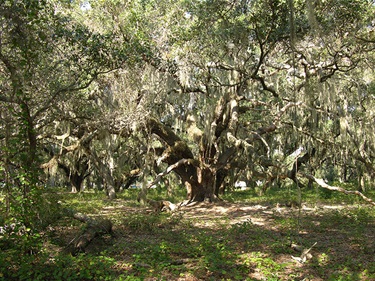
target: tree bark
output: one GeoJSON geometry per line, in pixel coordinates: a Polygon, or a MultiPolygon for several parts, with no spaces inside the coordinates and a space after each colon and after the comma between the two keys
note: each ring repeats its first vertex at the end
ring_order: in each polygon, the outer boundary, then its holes
{"type": "MultiPolygon", "coordinates": [[[[172,131],[173,130],[154,119],[150,119],[148,123],[151,133],[156,135],[165,142],[166,146],[158,162],[166,162],[169,166],[164,172],[160,173],[151,185],[155,184],[157,182],[164,176],[173,170],[177,174],[179,175],[187,191],[187,199],[189,202],[206,200],[213,201],[218,194],[219,188],[225,177],[218,176],[218,171],[223,167],[217,167],[212,161],[218,162],[218,159],[214,159],[216,156],[216,147],[206,139],[206,143],[202,138],[202,141],[198,161],[194,156],[187,143],[172,131]],[[207,145],[211,146],[212,149],[208,149],[207,145]]],[[[228,154],[224,153],[225,157],[221,158],[220,163],[224,166],[226,162],[230,157],[232,150],[228,154]]]]}
{"type": "Polygon", "coordinates": [[[180,177],[187,191],[187,201],[204,201],[206,194],[205,186],[202,183],[202,179],[197,177],[201,171],[200,162],[194,158],[194,155],[186,143],[179,136],[174,133],[172,129],[166,126],[154,119],[151,119],[147,122],[151,132],[164,141],[167,146],[158,160],[158,162],[164,162],[170,165],[170,169],[174,170],[180,177]]]}

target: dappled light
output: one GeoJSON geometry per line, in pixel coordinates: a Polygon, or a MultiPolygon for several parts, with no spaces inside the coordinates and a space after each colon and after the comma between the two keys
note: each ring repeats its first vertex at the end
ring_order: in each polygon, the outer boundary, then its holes
{"type": "MultiPolygon", "coordinates": [[[[99,238],[86,248],[85,253],[86,257],[102,255],[113,262],[107,269],[115,275],[137,276],[145,280],[152,280],[157,276],[171,280],[205,280],[227,278],[246,280],[262,280],[277,276],[278,280],[292,280],[296,278],[314,280],[326,280],[335,276],[344,276],[348,270],[359,280],[365,280],[374,273],[373,262],[374,233],[375,229],[374,214],[373,209],[359,205],[330,205],[326,202],[316,203],[310,202],[300,209],[277,204],[249,203],[240,202],[202,203],[182,207],[172,213],[164,213],[155,214],[151,207],[132,206],[126,201],[119,199],[99,209],[93,217],[102,216],[114,220],[114,236],[106,236],[99,238]],[[311,247],[310,256],[304,260],[300,258],[304,250],[311,247]]],[[[60,247],[64,247],[79,232],[79,228],[64,227],[53,234],[54,241],[60,241],[60,247]]]]}

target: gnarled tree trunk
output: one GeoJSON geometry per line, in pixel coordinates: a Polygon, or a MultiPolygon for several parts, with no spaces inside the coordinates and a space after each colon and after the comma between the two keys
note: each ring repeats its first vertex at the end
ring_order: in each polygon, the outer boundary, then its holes
{"type": "MultiPolygon", "coordinates": [[[[218,168],[210,164],[207,160],[210,155],[202,156],[201,152],[206,150],[201,149],[198,159],[195,157],[185,141],[184,141],[169,127],[154,119],[150,119],[148,123],[150,130],[166,143],[166,147],[158,161],[167,163],[169,166],[164,174],[168,173],[172,170],[179,175],[187,190],[187,199],[189,202],[196,201],[205,201],[203,200],[213,201],[218,194],[218,189],[225,177],[218,177],[218,168]]],[[[215,154],[216,150],[212,144],[211,154],[215,154]]]]}

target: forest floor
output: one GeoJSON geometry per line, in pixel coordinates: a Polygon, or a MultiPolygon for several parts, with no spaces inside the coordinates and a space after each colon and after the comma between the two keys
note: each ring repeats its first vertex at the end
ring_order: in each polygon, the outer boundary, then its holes
{"type": "MultiPolygon", "coordinates": [[[[327,280],[375,280],[375,210],[364,203],[348,204],[331,204],[325,203],[304,204],[300,207],[288,207],[281,204],[258,202],[237,202],[201,203],[181,208],[173,213],[156,213],[150,208],[138,205],[125,199],[116,199],[110,203],[106,202],[98,204],[90,216],[110,219],[114,223],[113,234],[95,238],[83,253],[74,258],[90,271],[93,266],[97,272],[88,274],[92,280],[306,280],[314,281],[327,280]],[[91,262],[92,266],[85,264],[91,262]]],[[[75,239],[82,231],[82,224],[64,221],[49,234],[58,252],[75,239]]]]}

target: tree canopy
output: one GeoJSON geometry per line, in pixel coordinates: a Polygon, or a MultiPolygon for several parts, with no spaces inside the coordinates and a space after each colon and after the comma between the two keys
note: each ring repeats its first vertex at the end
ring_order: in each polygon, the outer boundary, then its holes
{"type": "Polygon", "coordinates": [[[245,1],[143,1],[104,0],[90,1],[50,1],[4,1],[0,7],[1,32],[0,37],[0,108],[1,182],[7,194],[7,213],[11,208],[13,194],[19,192],[26,198],[30,192],[48,186],[70,185],[73,192],[88,188],[104,189],[110,198],[115,198],[116,193],[138,181],[146,185],[160,183],[161,179],[171,178],[176,189],[181,183],[187,189],[187,201],[216,200],[223,192],[231,190],[236,180],[245,180],[249,186],[262,185],[264,190],[272,186],[311,185],[314,178],[324,178],[327,182],[348,181],[356,182],[361,192],[372,185],[374,178],[373,112],[374,88],[373,60],[374,36],[374,6],[372,1],[315,0],[245,1]]]}

